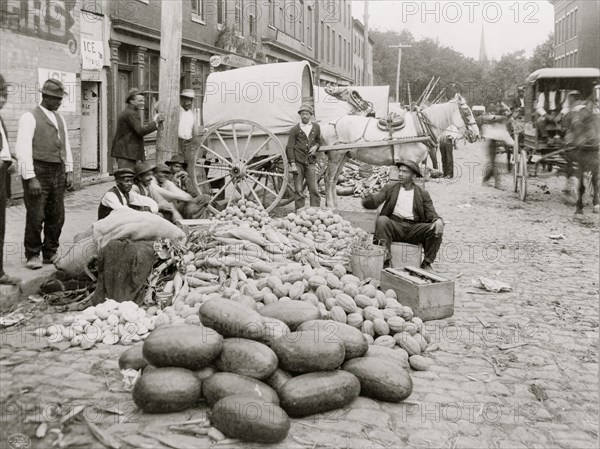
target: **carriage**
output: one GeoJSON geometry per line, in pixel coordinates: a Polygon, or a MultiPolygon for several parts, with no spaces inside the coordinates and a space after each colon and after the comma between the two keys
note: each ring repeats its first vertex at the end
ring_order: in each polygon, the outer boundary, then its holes
{"type": "Polygon", "coordinates": [[[536,176],[540,166],[551,171],[554,167],[567,168],[568,162],[564,157],[566,149],[564,143],[566,128],[560,123],[546,123],[546,130],[549,137],[545,139],[542,132],[536,125],[537,113],[535,112],[540,94],[544,93],[547,97],[551,87],[555,88],[560,97],[556,99],[558,105],[564,102],[569,91],[577,90],[583,100],[594,96],[597,102],[599,98],[600,69],[594,68],[547,68],[535,71],[528,76],[525,82],[525,111],[523,119],[514,121],[513,130],[515,143],[513,148],[514,164],[514,188],[523,202],[526,198],[528,173],[527,166],[535,157],[535,167],[533,175],[536,176]]]}
{"type": "MultiPolygon", "coordinates": [[[[353,117],[350,105],[327,97],[322,88],[314,86],[311,69],[307,61],[253,66],[210,74],[207,80],[203,108],[204,130],[199,140],[195,163],[191,168],[191,178],[198,190],[211,196],[209,208],[214,214],[232,204],[238,198],[250,199],[269,211],[294,200],[294,193],[289,181],[288,162],[285,150],[290,129],[299,121],[297,110],[304,104],[311,105],[322,128],[337,126],[327,121],[338,123],[340,117],[353,117]]],[[[319,149],[321,160],[325,159],[325,152],[332,151],[343,153],[356,148],[362,149],[383,147],[391,148],[395,145],[430,141],[431,123],[424,126],[426,135],[409,138],[396,139],[391,132],[379,132],[384,136],[379,139],[360,143],[357,138],[347,142],[332,139],[319,149]]],[[[373,113],[379,117],[387,117],[389,86],[368,87],[354,88],[373,101],[373,113]]],[[[452,108],[455,113],[446,115],[461,118],[457,104],[452,108]]],[[[474,122],[468,109],[466,122],[474,122]]],[[[366,120],[377,120],[364,117],[354,117],[366,120]]],[[[328,182],[332,181],[333,177],[328,176],[328,182]]]]}

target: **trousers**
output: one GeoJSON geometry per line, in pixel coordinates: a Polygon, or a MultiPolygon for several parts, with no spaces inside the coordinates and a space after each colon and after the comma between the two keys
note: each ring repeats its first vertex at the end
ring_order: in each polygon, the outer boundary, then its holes
{"type": "Polygon", "coordinates": [[[434,147],[430,147],[428,151],[429,152],[429,156],[432,162],[432,168],[437,171],[438,167],[437,150],[437,146],[432,146],[434,147]]]}
{"type": "Polygon", "coordinates": [[[3,163],[0,169],[0,278],[4,275],[3,267],[4,257],[3,253],[4,249],[4,241],[6,225],[6,213],[7,191],[8,168],[6,163],[3,163]]]}
{"type": "Polygon", "coordinates": [[[29,193],[29,184],[31,180],[23,180],[24,196],[24,201],[26,208],[26,219],[24,244],[25,248],[25,255],[27,259],[39,255],[41,250],[44,258],[48,259],[58,252],[59,241],[65,217],[64,202],[65,183],[66,179],[64,163],[50,163],[34,161],[34,171],[42,189],[41,195],[33,196],[29,193]],[[43,243],[41,237],[42,229],[44,234],[43,243]]]}
{"type": "Polygon", "coordinates": [[[417,245],[422,244],[424,251],[424,262],[431,264],[435,261],[438,252],[442,241],[442,236],[436,237],[431,223],[413,223],[395,220],[386,216],[379,216],[376,221],[374,237],[375,242],[386,248],[386,255],[385,260],[391,260],[391,244],[394,242],[402,242],[417,245]]]}
{"type": "Polygon", "coordinates": [[[453,153],[454,145],[452,141],[448,139],[440,140],[440,149],[442,161],[443,174],[446,176],[453,177],[453,167],[454,169],[453,153]]]}
{"type": "Polygon", "coordinates": [[[298,172],[294,174],[294,184],[296,196],[295,203],[295,209],[298,210],[305,207],[304,180],[307,183],[310,197],[310,207],[320,207],[320,196],[318,188],[318,184],[316,166],[315,164],[304,164],[296,162],[296,165],[298,172]]]}

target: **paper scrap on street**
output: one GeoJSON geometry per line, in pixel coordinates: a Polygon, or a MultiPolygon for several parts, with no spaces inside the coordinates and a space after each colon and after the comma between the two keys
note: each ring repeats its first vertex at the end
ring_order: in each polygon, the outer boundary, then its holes
{"type": "Polygon", "coordinates": [[[0,318],[0,327],[9,327],[14,325],[24,320],[26,316],[20,313],[12,313],[0,318]]]}
{"type": "Polygon", "coordinates": [[[556,240],[566,240],[566,236],[565,238],[564,234],[554,234],[547,236],[551,239],[556,240]]]}
{"type": "Polygon", "coordinates": [[[472,279],[472,285],[478,288],[493,292],[504,292],[502,291],[508,292],[512,291],[512,287],[504,282],[480,276],[478,279],[472,279]]]}

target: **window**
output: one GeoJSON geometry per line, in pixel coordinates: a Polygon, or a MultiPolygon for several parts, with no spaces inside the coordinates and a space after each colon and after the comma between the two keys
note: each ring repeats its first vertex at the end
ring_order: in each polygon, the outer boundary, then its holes
{"type": "Polygon", "coordinates": [[[249,35],[255,37],[256,37],[257,33],[257,0],[252,0],[249,16],[249,35]]]}
{"type": "Polygon", "coordinates": [[[268,24],[271,26],[275,27],[275,0],[268,0],[268,12],[269,16],[268,17],[269,19],[268,24]]]}
{"type": "Polygon", "coordinates": [[[574,67],[578,67],[578,52],[576,49],[574,52],[574,59],[573,64],[574,62],[574,67]]]}
{"type": "Polygon", "coordinates": [[[567,14],[566,19],[566,27],[565,40],[569,40],[571,36],[570,35],[570,14],[567,14]]]}
{"type": "Polygon", "coordinates": [[[573,36],[576,37],[577,37],[577,8],[576,8],[573,13],[573,36]]]}
{"type": "Polygon", "coordinates": [[[235,27],[238,33],[242,35],[243,35],[243,19],[242,15],[243,7],[243,0],[237,0],[235,3],[234,15],[235,27]]]}
{"type": "Polygon", "coordinates": [[[320,27],[320,33],[319,37],[320,43],[320,56],[321,60],[324,60],[325,54],[324,45],[325,47],[325,31],[324,24],[323,20],[321,20],[320,27]]]}
{"type": "Polygon", "coordinates": [[[346,19],[347,21],[346,15],[345,0],[344,0],[344,4],[342,14],[343,12],[343,26],[346,27],[347,25],[346,19]]]}
{"type": "Polygon", "coordinates": [[[143,112],[144,122],[147,122],[151,120],[154,114],[154,109],[158,100],[159,86],[159,63],[160,59],[159,54],[145,53],[144,80],[143,93],[145,100],[145,108],[143,112]]]}
{"type": "Polygon", "coordinates": [[[347,56],[348,54],[347,61],[347,70],[350,71],[351,67],[351,49],[350,42],[347,42],[347,56]]]}
{"type": "Polygon", "coordinates": [[[347,7],[348,21],[348,29],[351,29],[352,23],[351,8],[350,3],[347,7]]]}
{"type": "Polygon", "coordinates": [[[346,69],[346,41],[344,38],[344,43],[342,53],[343,53],[342,64],[342,68],[345,69],[346,69]]]}
{"type": "Polygon", "coordinates": [[[226,22],[226,3],[225,5],[226,0],[217,0],[217,23],[220,24],[225,24],[226,22]]]}
{"type": "Polygon", "coordinates": [[[331,47],[332,45],[331,54],[331,63],[335,65],[336,61],[336,41],[335,30],[331,30],[331,47]]]}
{"type": "Polygon", "coordinates": [[[284,5],[285,7],[284,0],[278,0],[277,2],[279,6],[279,24],[278,28],[282,30],[285,30],[285,17],[284,13],[285,11],[284,5]]]}
{"type": "Polygon", "coordinates": [[[343,67],[342,64],[342,54],[343,50],[342,45],[342,39],[341,34],[338,34],[338,65],[341,69],[343,67]]]}
{"type": "Polygon", "coordinates": [[[312,28],[313,20],[313,12],[311,7],[309,5],[307,12],[306,28],[307,38],[307,46],[312,49],[313,41],[313,32],[312,28]]]}
{"type": "Polygon", "coordinates": [[[331,26],[327,25],[327,32],[325,36],[324,36],[326,40],[326,61],[329,62],[330,62],[330,41],[329,43],[330,37],[330,27],[331,26]]]}
{"type": "Polygon", "coordinates": [[[200,21],[204,22],[204,0],[191,0],[192,6],[192,20],[200,21]]]}
{"type": "Polygon", "coordinates": [[[300,14],[298,18],[297,19],[299,34],[298,38],[299,38],[300,42],[304,43],[304,31],[303,18],[305,13],[304,2],[303,0],[300,0],[299,5],[300,14]]]}

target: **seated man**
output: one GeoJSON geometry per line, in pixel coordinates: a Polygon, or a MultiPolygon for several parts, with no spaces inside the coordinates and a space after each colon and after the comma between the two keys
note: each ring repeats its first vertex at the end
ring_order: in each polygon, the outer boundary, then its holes
{"type": "Polygon", "coordinates": [[[177,187],[193,196],[197,196],[198,194],[197,190],[194,186],[191,180],[187,171],[188,164],[185,162],[181,156],[176,156],[169,161],[166,161],[165,164],[170,167],[173,175],[172,178],[173,181],[177,187]]]}
{"type": "Polygon", "coordinates": [[[511,111],[514,119],[522,118],[524,114],[525,108],[524,87],[520,86],[517,90],[517,97],[516,95],[511,106],[511,111]]]}
{"type": "Polygon", "coordinates": [[[132,188],[132,191],[142,196],[151,198],[153,200],[157,203],[159,212],[169,221],[174,222],[183,219],[181,215],[177,210],[174,205],[165,199],[158,191],[156,182],[153,176],[153,172],[155,165],[147,161],[145,162],[137,163],[135,167],[135,183],[132,188]]]}
{"type": "Polygon", "coordinates": [[[547,139],[549,136],[546,127],[548,123],[554,123],[560,110],[560,94],[557,83],[553,82],[550,86],[546,96],[546,92],[541,92],[539,95],[535,110],[536,114],[536,126],[540,133],[543,139],[547,139]]]}
{"type": "Polygon", "coordinates": [[[128,168],[123,168],[115,171],[114,174],[116,185],[103,195],[98,210],[98,221],[108,216],[113,210],[121,208],[129,208],[140,211],[148,211],[154,213],[158,213],[159,208],[156,202],[152,199],[131,191],[134,179],[134,171],[128,168]]]}
{"type": "Polygon", "coordinates": [[[570,125],[570,112],[580,109],[586,105],[581,101],[581,96],[579,91],[575,90],[569,92],[561,110],[561,112],[556,116],[555,123],[563,129],[568,129],[570,125]]]}
{"type": "Polygon", "coordinates": [[[194,197],[178,187],[169,178],[172,173],[171,169],[165,164],[158,164],[154,169],[154,176],[156,180],[156,190],[164,199],[173,204],[180,214],[186,219],[195,219],[206,218],[208,214],[207,206],[211,198],[209,195],[204,194],[194,197]]]}
{"type": "Polygon", "coordinates": [[[376,222],[374,240],[379,242],[387,248],[385,266],[389,266],[391,259],[391,242],[403,242],[418,245],[423,245],[425,257],[420,267],[428,271],[433,271],[431,265],[434,261],[441,244],[444,225],[443,220],[437,215],[428,192],[413,183],[414,177],[422,177],[416,163],[411,161],[402,161],[397,163],[399,183],[387,183],[378,193],[372,195],[368,194],[363,196],[362,205],[367,209],[377,209],[381,203],[385,203],[376,222]]]}

